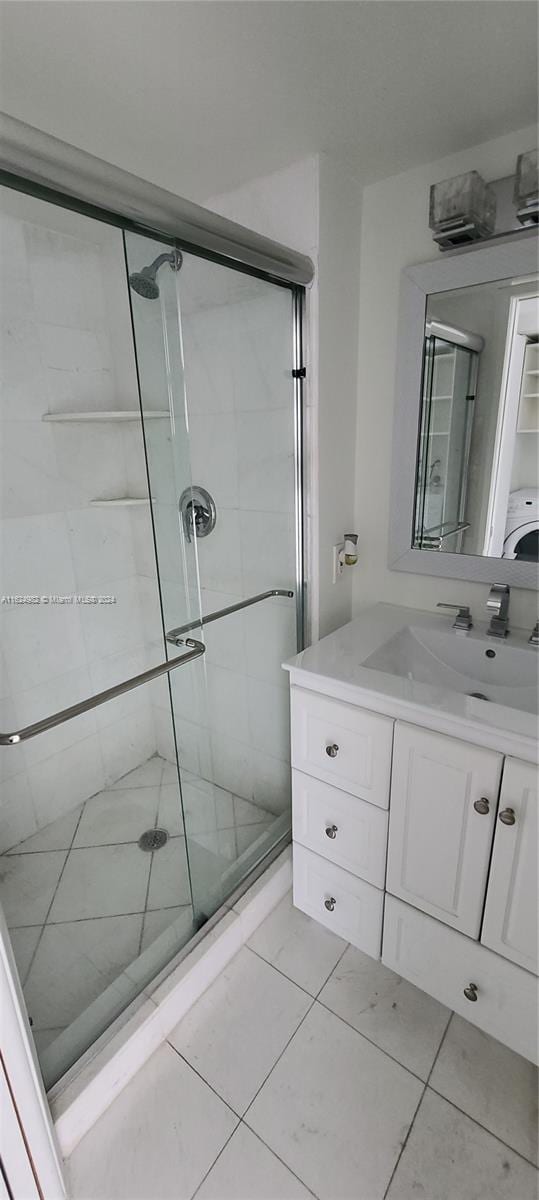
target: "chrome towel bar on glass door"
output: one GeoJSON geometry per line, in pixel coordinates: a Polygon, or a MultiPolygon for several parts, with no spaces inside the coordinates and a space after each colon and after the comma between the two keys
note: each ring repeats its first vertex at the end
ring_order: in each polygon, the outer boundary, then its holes
{"type": "Polygon", "coordinates": [[[205,654],[205,644],[193,639],[186,639],[175,644],[188,646],[188,653],[174,659],[166,661],[101,692],[22,729],[11,733],[0,733],[0,746],[16,745],[37,735],[76,717],[121,695],[177,668],[205,654]]]}
{"type": "Polygon", "coordinates": [[[290,590],[273,589],[213,612],[169,631],[166,635],[166,640],[174,644],[179,644],[177,640],[183,634],[195,628],[206,625],[216,620],[269,598],[279,596],[293,598],[294,592],[290,590]]]}

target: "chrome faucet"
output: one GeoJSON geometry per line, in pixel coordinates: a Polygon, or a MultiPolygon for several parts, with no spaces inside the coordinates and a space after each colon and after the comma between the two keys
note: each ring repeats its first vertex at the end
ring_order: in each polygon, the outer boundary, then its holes
{"type": "Polygon", "coordinates": [[[457,604],[451,604],[443,602],[438,602],[437,607],[449,609],[456,611],[457,613],[452,627],[457,630],[468,631],[473,628],[473,622],[471,612],[469,606],[461,606],[457,604]]]}
{"type": "Polygon", "coordinates": [[[539,646],[539,621],[537,621],[531,634],[528,640],[529,644],[539,646]]]}
{"type": "Polygon", "coordinates": [[[491,616],[490,622],[487,631],[487,636],[500,638],[504,638],[509,634],[508,619],[510,595],[510,589],[508,585],[494,584],[491,588],[489,594],[486,607],[491,616]]]}

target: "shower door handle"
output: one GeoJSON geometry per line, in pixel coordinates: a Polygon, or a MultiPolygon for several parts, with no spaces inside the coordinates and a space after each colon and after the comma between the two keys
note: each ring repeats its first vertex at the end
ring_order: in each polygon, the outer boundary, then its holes
{"type": "Polygon", "coordinates": [[[194,639],[186,639],[175,644],[184,644],[188,649],[187,653],[177,658],[165,661],[154,667],[149,669],[80,702],[17,731],[9,733],[0,733],[0,746],[16,745],[52,728],[62,724],[129,691],[170,672],[180,666],[189,663],[205,653],[205,644],[194,639]]]}

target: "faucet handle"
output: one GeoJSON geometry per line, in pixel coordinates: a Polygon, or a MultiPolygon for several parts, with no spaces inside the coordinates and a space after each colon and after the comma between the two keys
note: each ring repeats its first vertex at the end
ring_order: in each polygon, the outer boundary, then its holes
{"type": "Polygon", "coordinates": [[[465,606],[443,602],[438,602],[436,606],[458,612],[452,628],[468,630],[473,628],[473,622],[469,606],[465,606]]]}

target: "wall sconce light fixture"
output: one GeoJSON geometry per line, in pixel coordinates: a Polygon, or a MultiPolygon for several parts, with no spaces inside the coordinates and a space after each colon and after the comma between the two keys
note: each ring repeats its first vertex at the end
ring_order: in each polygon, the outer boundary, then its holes
{"type": "Polygon", "coordinates": [[[517,208],[517,217],[522,226],[528,226],[537,225],[539,218],[539,186],[538,151],[535,149],[519,155],[517,160],[514,193],[514,202],[517,208]]]}
{"type": "Polygon", "coordinates": [[[433,184],[430,189],[429,225],[433,232],[434,239],[442,249],[457,247],[493,235],[496,215],[496,197],[494,192],[477,171],[471,171],[464,174],[433,184]]]}

